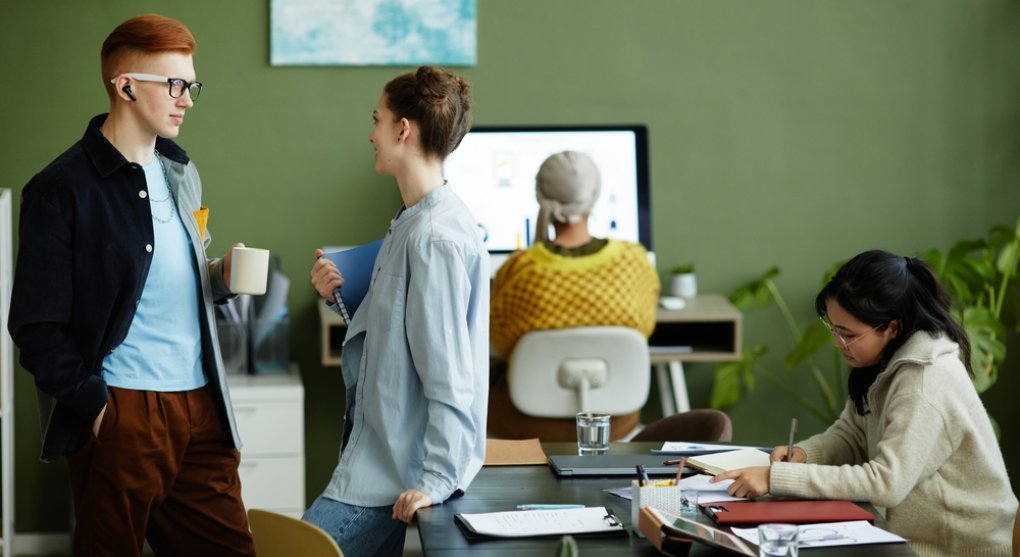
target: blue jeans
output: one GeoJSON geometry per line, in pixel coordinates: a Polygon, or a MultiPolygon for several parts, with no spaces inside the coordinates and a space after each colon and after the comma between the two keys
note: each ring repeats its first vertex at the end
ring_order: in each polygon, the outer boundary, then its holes
{"type": "Polygon", "coordinates": [[[328,533],[337,543],[346,556],[355,556],[400,557],[403,551],[406,528],[405,522],[392,519],[392,505],[380,507],[362,507],[347,504],[319,496],[302,516],[302,520],[314,524],[328,533]]]}

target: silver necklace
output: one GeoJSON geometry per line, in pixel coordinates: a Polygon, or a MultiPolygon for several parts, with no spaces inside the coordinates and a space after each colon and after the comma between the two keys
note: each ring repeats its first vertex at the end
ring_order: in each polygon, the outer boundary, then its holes
{"type": "MultiPolygon", "coordinates": [[[[158,200],[154,199],[150,196],[150,204],[162,204],[160,203],[168,202],[169,210],[169,214],[165,219],[157,216],[154,210],[152,212],[152,218],[156,221],[162,224],[166,224],[171,222],[175,215],[175,210],[174,205],[171,201],[171,194],[169,190],[169,180],[166,169],[159,154],[158,150],[153,152],[160,166],[165,179],[168,191],[167,196],[163,199],[158,200]]],[[[155,209],[154,205],[151,207],[155,209]]]]}

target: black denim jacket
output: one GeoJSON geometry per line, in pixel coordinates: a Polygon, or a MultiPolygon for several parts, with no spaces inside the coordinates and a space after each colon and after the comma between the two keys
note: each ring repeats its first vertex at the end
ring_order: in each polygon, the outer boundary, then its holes
{"type": "MultiPolygon", "coordinates": [[[[19,348],[21,365],[36,377],[43,431],[42,460],[54,460],[76,448],[107,400],[107,385],[100,375],[103,358],[126,338],[151,264],[154,234],[144,171],[140,165],[130,162],[99,132],[106,114],[91,119],[83,138],[30,180],[22,191],[18,250],[8,329],[19,348]]],[[[203,364],[211,383],[222,392],[229,424],[234,427],[223,376],[211,305],[230,296],[223,282],[219,260],[206,260],[204,249],[210,238],[201,238],[192,212],[200,206],[201,186],[198,176],[185,151],[171,141],[159,137],[156,146],[166,163],[170,188],[192,241],[201,280],[203,364]]]]}

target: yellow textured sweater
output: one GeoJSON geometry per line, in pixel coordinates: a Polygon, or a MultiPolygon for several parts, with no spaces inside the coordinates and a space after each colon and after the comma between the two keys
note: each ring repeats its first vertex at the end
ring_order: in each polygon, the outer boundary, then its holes
{"type": "Polygon", "coordinates": [[[648,337],[654,328],[660,284],[656,270],[650,265],[645,249],[639,244],[610,239],[606,246],[594,254],[577,257],[569,257],[556,254],[539,244],[513,254],[499,270],[492,286],[490,313],[490,335],[492,346],[498,354],[508,358],[519,338],[529,331],[580,326],[612,325],[632,327],[648,337]]]}

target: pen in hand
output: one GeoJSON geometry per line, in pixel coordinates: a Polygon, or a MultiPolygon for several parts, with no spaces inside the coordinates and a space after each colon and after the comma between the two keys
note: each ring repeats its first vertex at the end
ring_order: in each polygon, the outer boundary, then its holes
{"type": "Polygon", "coordinates": [[[797,428],[797,418],[793,417],[791,421],[787,451],[786,455],[784,456],[783,461],[792,462],[793,453],[794,449],[794,441],[797,428]]]}

